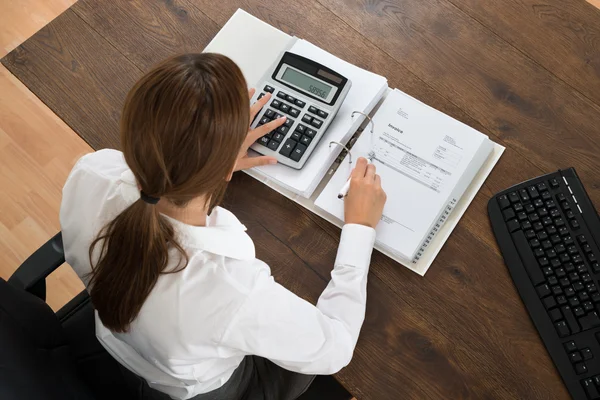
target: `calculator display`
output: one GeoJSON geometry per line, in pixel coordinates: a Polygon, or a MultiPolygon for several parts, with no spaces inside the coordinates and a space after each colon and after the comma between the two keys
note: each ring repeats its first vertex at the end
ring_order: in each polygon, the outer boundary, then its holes
{"type": "Polygon", "coordinates": [[[322,82],[294,69],[287,67],[280,79],[312,94],[323,99],[327,99],[333,87],[322,82]]]}

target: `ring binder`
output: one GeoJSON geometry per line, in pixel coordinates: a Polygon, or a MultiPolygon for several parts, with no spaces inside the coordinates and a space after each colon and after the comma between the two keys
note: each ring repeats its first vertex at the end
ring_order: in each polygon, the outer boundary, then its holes
{"type": "Polygon", "coordinates": [[[369,115],[363,112],[359,111],[353,111],[351,115],[351,116],[353,119],[355,114],[360,114],[364,116],[365,118],[369,120],[369,124],[371,124],[371,126],[370,133],[373,134],[374,130],[374,123],[369,115]]]}
{"type": "Polygon", "coordinates": [[[345,145],[340,142],[336,141],[330,141],[329,146],[330,149],[331,147],[331,145],[334,144],[338,145],[344,148],[347,152],[349,159],[349,164],[352,164],[352,154],[349,148],[345,145]]]}

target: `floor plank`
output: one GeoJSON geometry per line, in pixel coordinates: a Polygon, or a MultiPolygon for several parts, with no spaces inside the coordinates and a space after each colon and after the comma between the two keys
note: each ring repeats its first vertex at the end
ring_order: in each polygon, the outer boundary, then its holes
{"type": "Polygon", "coordinates": [[[497,35],[534,60],[553,74],[596,103],[600,105],[600,14],[590,9],[590,5],[580,0],[547,0],[542,3],[535,0],[481,1],[475,0],[449,0],[455,6],[487,27],[497,35]]]}
{"type": "MultiPolygon", "coordinates": [[[[22,262],[34,251],[60,230],[58,218],[62,187],[71,168],[79,157],[92,149],[4,67],[0,66],[0,148],[0,186],[3,192],[0,201],[0,277],[7,279],[22,262]]],[[[83,289],[82,283],[67,264],[48,277],[47,302],[55,311],[83,289]]]]}
{"type": "Polygon", "coordinates": [[[0,6],[0,35],[0,59],[7,54],[73,4],[77,0],[3,0],[0,6]]]}

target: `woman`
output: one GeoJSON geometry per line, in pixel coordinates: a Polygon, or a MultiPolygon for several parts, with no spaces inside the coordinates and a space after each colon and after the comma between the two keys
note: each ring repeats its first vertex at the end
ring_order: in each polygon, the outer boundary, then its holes
{"type": "Polygon", "coordinates": [[[152,388],[178,399],[295,399],[307,388],[315,374],[333,374],[349,363],[364,319],[367,275],[375,234],[374,227],[380,219],[385,198],[374,166],[360,158],[352,175],[352,184],[345,202],[345,221],[331,280],[315,307],[274,282],[268,266],[255,258],[254,244],[234,215],[218,206],[234,171],[276,161],[268,157],[248,158],[245,152],[254,141],[284,123],[285,117],[248,132],[249,123],[270,98],[269,93],[249,109],[247,86],[240,69],[226,56],[208,53],[182,55],[163,62],[140,79],[127,96],[121,119],[121,151],[103,150],[82,157],[74,167],[64,187],[60,216],[66,259],[86,284],[96,311],[96,327],[98,340],[123,366],[145,379],[152,388]]]}

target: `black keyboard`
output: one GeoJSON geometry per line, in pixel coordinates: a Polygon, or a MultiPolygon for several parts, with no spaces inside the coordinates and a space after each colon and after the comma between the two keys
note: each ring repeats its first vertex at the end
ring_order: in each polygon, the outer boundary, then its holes
{"type": "Polygon", "coordinates": [[[598,281],[600,277],[600,220],[596,211],[574,169],[570,168],[536,178],[519,184],[497,194],[489,201],[488,210],[494,233],[512,278],[535,326],[573,399],[600,399],[600,294],[598,281]]]}

